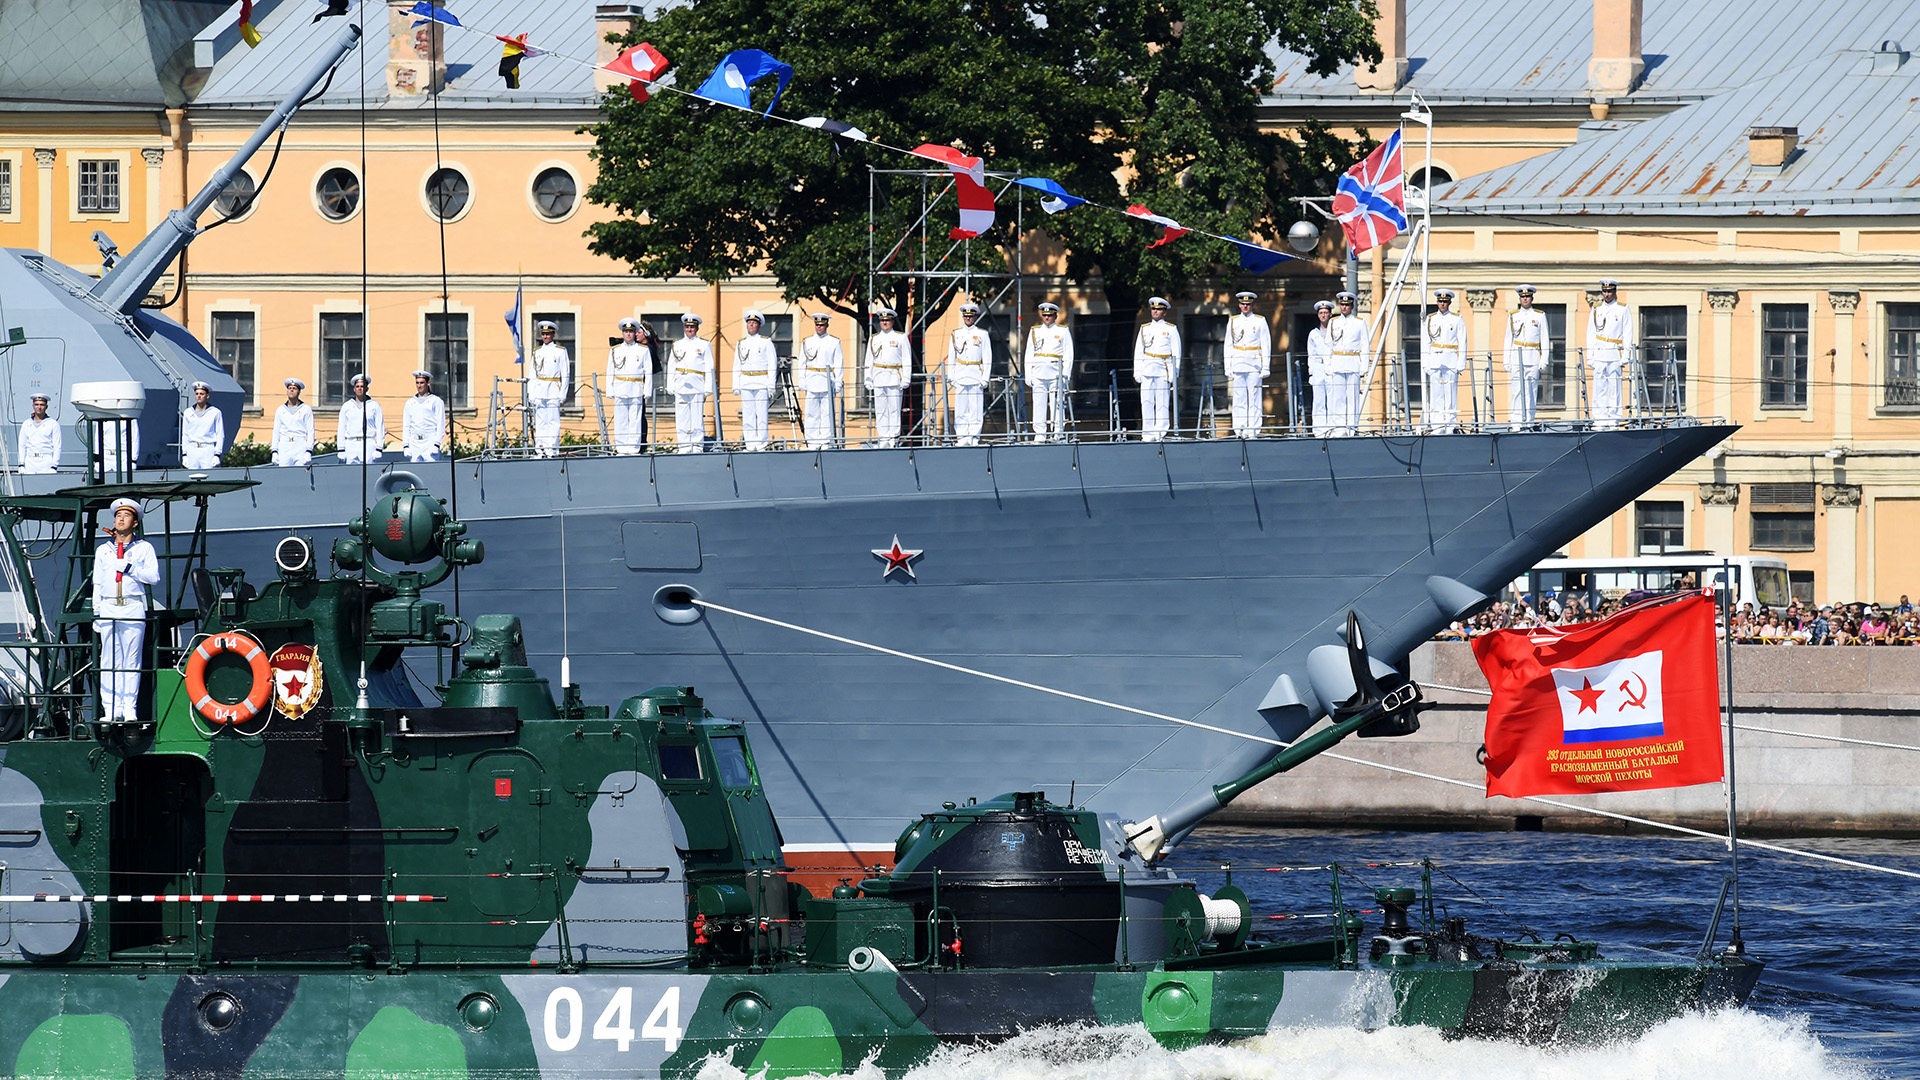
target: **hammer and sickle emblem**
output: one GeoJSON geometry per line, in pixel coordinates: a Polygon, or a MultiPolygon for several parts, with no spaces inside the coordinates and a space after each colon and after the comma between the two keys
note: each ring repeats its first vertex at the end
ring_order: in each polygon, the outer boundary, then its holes
{"type": "Polygon", "coordinates": [[[1630,706],[1645,709],[1648,690],[1647,684],[1643,677],[1636,674],[1632,676],[1640,681],[1640,692],[1637,696],[1632,692],[1629,682],[1624,680],[1618,689],[1629,699],[1616,710],[1621,711],[1630,706]]]}

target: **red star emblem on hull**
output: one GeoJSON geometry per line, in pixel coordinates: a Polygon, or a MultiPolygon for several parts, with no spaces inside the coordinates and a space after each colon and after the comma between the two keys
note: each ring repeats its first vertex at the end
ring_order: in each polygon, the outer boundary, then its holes
{"type": "Polygon", "coordinates": [[[903,549],[896,534],[889,549],[871,549],[871,553],[884,561],[883,580],[889,577],[896,571],[904,571],[910,579],[917,579],[911,561],[922,556],[925,549],[903,549]]]}

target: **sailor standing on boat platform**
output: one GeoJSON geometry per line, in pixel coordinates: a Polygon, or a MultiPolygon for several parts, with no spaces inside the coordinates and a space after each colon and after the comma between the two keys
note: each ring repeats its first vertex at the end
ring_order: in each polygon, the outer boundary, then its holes
{"type": "Polygon", "coordinates": [[[301,399],[301,393],[306,387],[301,379],[289,377],[284,384],[288,399],[276,410],[272,440],[273,464],[280,467],[297,467],[310,465],[315,438],[315,429],[312,407],[301,399]]]}
{"type": "Polygon", "coordinates": [[[431,391],[431,372],[420,368],[412,372],[416,391],[403,406],[402,451],[408,462],[425,463],[439,460],[443,437],[447,429],[445,401],[431,391]]]}
{"type": "Polygon", "coordinates": [[[1366,321],[1352,314],[1358,299],[1353,292],[1341,291],[1335,296],[1340,313],[1330,320],[1326,328],[1331,347],[1328,378],[1329,420],[1334,435],[1351,436],[1358,433],[1365,377],[1371,356],[1370,331],[1366,321]]]}
{"type": "Polygon", "coordinates": [[[566,348],[556,342],[557,323],[543,320],[537,325],[542,344],[534,351],[526,399],[532,408],[535,444],[540,457],[554,457],[558,452],[561,430],[561,406],[567,398],[570,384],[570,358],[566,348]]]}
{"type": "Polygon", "coordinates": [[[773,342],[759,334],[765,319],[758,310],[748,309],[742,314],[746,335],[736,346],[732,372],[733,387],[739,398],[743,440],[747,451],[765,450],[769,443],[768,410],[779,361],[773,342]]]}
{"type": "Polygon", "coordinates": [[[715,361],[711,345],[697,336],[702,321],[699,315],[687,313],[681,317],[684,337],[674,343],[669,353],[666,372],[667,390],[675,396],[676,433],[679,453],[697,453],[703,451],[705,436],[704,402],[714,389],[715,361]]]}
{"type": "Polygon", "coordinates": [[[191,470],[218,468],[225,441],[223,413],[210,403],[210,385],[202,380],[192,383],[194,403],[183,411],[181,433],[182,465],[191,470]]]}
{"type": "Polygon", "coordinates": [[[1428,314],[1422,337],[1421,367],[1425,383],[1423,407],[1428,430],[1441,435],[1455,432],[1458,416],[1458,380],[1466,361],[1466,327],[1463,319],[1452,311],[1451,306],[1456,294],[1452,289],[1437,289],[1435,293],[1436,311],[1428,314]]]}
{"type": "Polygon", "coordinates": [[[1230,383],[1233,431],[1240,438],[1256,438],[1264,424],[1263,381],[1270,373],[1272,345],[1267,320],[1252,311],[1259,296],[1252,291],[1241,291],[1235,295],[1239,313],[1229,319],[1224,367],[1230,383]]]}
{"type": "Polygon", "coordinates": [[[1166,299],[1156,296],[1149,299],[1149,321],[1137,332],[1133,358],[1133,376],[1140,389],[1143,441],[1161,441],[1169,431],[1172,387],[1177,383],[1182,349],[1178,328],[1165,320],[1171,305],[1166,299]]]}
{"type": "Polygon", "coordinates": [[[1071,333],[1057,322],[1062,311],[1058,304],[1043,302],[1036,306],[1041,323],[1029,332],[1024,356],[1025,380],[1033,395],[1031,424],[1037,441],[1046,442],[1065,435],[1066,382],[1074,361],[1074,345],[1071,333]]]}
{"type": "Polygon", "coordinates": [[[1314,434],[1323,437],[1331,433],[1330,390],[1330,371],[1332,359],[1333,344],[1329,329],[1335,309],[1334,303],[1328,299],[1315,302],[1315,312],[1319,325],[1309,333],[1307,341],[1308,384],[1311,401],[1311,429],[1314,434]]]}
{"type": "Polygon", "coordinates": [[[803,396],[803,424],[808,449],[829,448],[835,436],[835,403],[843,387],[844,375],[844,352],[839,340],[828,334],[832,315],[820,311],[812,316],[815,329],[814,335],[804,340],[801,346],[799,384],[803,396]]]}
{"type": "Polygon", "coordinates": [[[1622,418],[1623,374],[1634,348],[1630,308],[1617,300],[1618,282],[1609,278],[1603,278],[1599,281],[1601,300],[1590,312],[1585,348],[1587,361],[1592,367],[1592,418],[1599,426],[1611,428],[1622,418]]]}
{"type": "Polygon", "coordinates": [[[1518,308],[1508,316],[1507,338],[1503,354],[1503,365],[1508,375],[1510,392],[1509,421],[1517,425],[1532,425],[1535,421],[1539,380],[1548,363],[1550,348],[1550,329],[1545,314],[1533,308],[1535,288],[1523,283],[1516,290],[1518,308]]]}
{"type": "Polygon", "coordinates": [[[991,337],[976,325],[982,308],[970,300],[959,307],[963,325],[952,332],[946,363],[948,378],[954,388],[954,423],[959,446],[977,446],[983,422],[985,389],[992,370],[991,337]]]}
{"type": "Polygon", "coordinates": [[[878,445],[883,448],[895,447],[901,424],[901,400],[911,372],[911,349],[906,335],[894,330],[896,312],[884,306],[876,309],[880,328],[869,340],[865,378],[865,382],[873,397],[873,421],[878,445]]]}
{"type": "Polygon", "coordinates": [[[45,393],[32,394],[32,415],[21,425],[18,444],[21,474],[52,474],[56,472],[63,447],[63,436],[59,423],[48,416],[50,397],[45,393]]]}
{"type": "Polygon", "coordinates": [[[345,464],[371,463],[381,460],[386,439],[383,407],[369,396],[370,378],[361,372],[350,381],[353,397],[341,404],[337,422],[337,441],[340,461],[345,464]]]}
{"type": "Polygon", "coordinates": [[[158,559],[150,543],[133,535],[141,513],[137,502],[123,497],[110,504],[113,517],[109,538],[96,549],[92,579],[93,626],[98,640],[102,719],[134,721],[141,674],[148,587],[160,583],[158,559]]]}
{"type": "Polygon", "coordinates": [[[645,405],[652,395],[653,360],[650,346],[640,340],[643,325],[634,317],[620,319],[621,343],[611,348],[608,357],[608,395],[614,403],[614,444],[617,454],[630,455],[641,453],[644,439],[645,405]]]}

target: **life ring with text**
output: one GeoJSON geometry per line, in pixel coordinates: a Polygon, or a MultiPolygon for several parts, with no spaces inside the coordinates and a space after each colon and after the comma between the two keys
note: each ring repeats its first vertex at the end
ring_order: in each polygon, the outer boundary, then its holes
{"type": "Polygon", "coordinates": [[[204,640],[189,656],[183,672],[186,692],[197,714],[214,723],[227,724],[244,722],[260,714],[272,697],[273,685],[267,653],[261,644],[248,634],[236,631],[216,634],[204,640]],[[244,700],[234,704],[221,703],[209,693],[206,681],[207,668],[215,658],[226,653],[236,654],[248,663],[252,679],[250,691],[244,700]]]}

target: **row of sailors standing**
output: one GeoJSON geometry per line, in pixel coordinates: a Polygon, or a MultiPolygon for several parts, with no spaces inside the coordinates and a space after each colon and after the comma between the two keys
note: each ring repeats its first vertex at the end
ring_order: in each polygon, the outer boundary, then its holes
{"type": "MultiPolygon", "coordinates": [[[[352,397],[341,404],[336,423],[336,442],[341,464],[375,463],[383,458],[388,437],[383,405],[370,396],[371,379],[362,372],[351,379],[352,397]]],[[[415,392],[402,407],[401,452],[408,462],[432,462],[440,459],[447,431],[446,403],[431,389],[431,372],[416,369],[413,373],[415,392]]],[[[286,401],[276,410],[272,440],[273,462],[276,466],[295,467],[309,465],[316,438],[313,408],[301,398],[306,384],[296,377],[285,379],[286,401]]]]}

